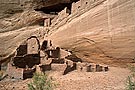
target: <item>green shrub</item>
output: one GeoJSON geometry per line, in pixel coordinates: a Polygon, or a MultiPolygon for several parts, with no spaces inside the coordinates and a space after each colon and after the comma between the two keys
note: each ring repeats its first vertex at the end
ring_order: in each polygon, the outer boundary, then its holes
{"type": "Polygon", "coordinates": [[[131,65],[128,65],[129,69],[131,72],[131,77],[135,77],[135,66],[131,65]]]}
{"type": "Polygon", "coordinates": [[[127,90],[135,90],[135,66],[134,65],[130,65],[128,66],[131,72],[131,74],[132,75],[128,76],[127,81],[127,90]]]}
{"type": "Polygon", "coordinates": [[[135,90],[135,80],[134,82],[131,78],[133,77],[128,76],[127,85],[127,90],[135,90]]]}
{"type": "Polygon", "coordinates": [[[53,86],[52,79],[49,79],[47,75],[45,74],[43,74],[35,73],[32,79],[33,81],[32,82],[28,84],[28,90],[53,90],[53,86]]]}

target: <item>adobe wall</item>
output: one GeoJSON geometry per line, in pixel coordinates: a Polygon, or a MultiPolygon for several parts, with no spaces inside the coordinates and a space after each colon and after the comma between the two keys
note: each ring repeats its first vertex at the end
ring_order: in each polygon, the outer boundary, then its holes
{"type": "Polygon", "coordinates": [[[48,18],[44,20],[44,26],[46,27],[50,27],[51,23],[51,19],[49,18],[48,18]]]}
{"type": "Polygon", "coordinates": [[[72,5],[71,12],[72,14],[77,12],[81,12],[79,11],[81,10],[87,9],[95,5],[100,2],[104,1],[106,0],[81,0],[77,2],[73,2],[72,5]]]}
{"type": "Polygon", "coordinates": [[[39,52],[39,44],[37,39],[35,38],[31,38],[27,40],[27,54],[38,54],[39,52]]]}
{"type": "Polygon", "coordinates": [[[58,14],[51,22],[52,25],[50,26],[54,26],[60,22],[64,19],[68,17],[70,12],[70,11],[66,6],[63,11],[62,9],[61,13],[60,11],[58,14]]]}
{"type": "Polygon", "coordinates": [[[96,6],[101,4],[105,1],[107,0],[81,0],[75,3],[74,1],[72,4],[71,10],[68,10],[66,8],[60,12],[60,14],[57,15],[59,16],[57,16],[53,19],[51,21],[51,26],[49,34],[50,34],[54,31],[55,31],[60,27],[66,24],[67,23],[71,22],[71,21],[84,13],[88,11],[96,6]],[[65,12],[66,10],[71,13],[64,14],[66,15],[61,15],[61,13],[61,12],[65,12]]]}
{"type": "Polygon", "coordinates": [[[8,75],[12,78],[19,79],[23,79],[23,69],[14,67],[9,63],[8,64],[7,71],[8,75]]]}

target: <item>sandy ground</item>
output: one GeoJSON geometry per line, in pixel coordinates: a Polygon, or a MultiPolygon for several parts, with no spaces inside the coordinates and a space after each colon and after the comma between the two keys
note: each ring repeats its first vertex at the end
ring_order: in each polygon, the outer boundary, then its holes
{"type": "MultiPolygon", "coordinates": [[[[130,70],[125,68],[114,67],[110,67],[108,72],[83,72],[73,71],[65,75],[61,75],[61,73],[57,72],[52,72],[51,71],[50,76],[52,76],[55,81],[56,85],[57,83],[57,88],[56,86],[55,90],[125,90],[126,86],[126,80],[127,78],[130,74],[130,70]]],[[[29,79],[25,80],[19,80],[21,81],[13,80],[8,80],[0,81],[0,90],[27,90],[27,82],[28,84],[31,80],[32,79],[29,79]]]]}

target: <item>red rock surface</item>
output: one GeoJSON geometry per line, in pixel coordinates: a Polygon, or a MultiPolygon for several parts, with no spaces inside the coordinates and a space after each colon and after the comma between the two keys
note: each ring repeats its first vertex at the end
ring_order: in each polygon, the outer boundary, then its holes
{"type": "MultiPolygon", "coordinates": [[[[87,61],[92,61],[107,62],[111,59],[113,59],[118,60],[116,59],[122,60],[129,61],[135,57],[135,30],[135,19],[134,21],[135,12],[134,14],[135,8],[135,2],[132,0],[107,0],[101,4],[96,6],[85,13],[73,19],[69,22],[63,25],[62,25],[56,29],[55,30],[49,37],[55,45],[59,46],[63,48],[69,49],[76,53],[79,56],[83,58],[87,59],[87,61]]],[[[79,10],[78,13],[80,13],[79,10]]]]}

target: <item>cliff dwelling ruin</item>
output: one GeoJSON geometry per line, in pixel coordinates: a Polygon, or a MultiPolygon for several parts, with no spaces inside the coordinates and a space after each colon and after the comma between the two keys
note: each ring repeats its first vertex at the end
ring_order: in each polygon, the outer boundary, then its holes
{"type": "MultiPolygon", "coordinates": [[[[66,1],[55,5],[52,5],[36,9],[34,10],[39,11],[41,11],[45,13],[45,17],[42,18],[35,23],[39,25],[42,24],[44,30],[46,30],[44,35],[40,37],[43,37],[43,40],[40,40],[39,37],[35,36],[32,36],[30,37],[21,44],[19,46],[16,50],[15,55],[11,60],[9,64],[8,65],[7,70],[8,74],[11,78],[24,79],[31,77],[32,77],[33,73],[36,72],[42,72],[44,73],[49,70],[50,71],[58,71],[62,73],[64,75],[71,71],[75,70],[83,72],[94,72],[109,71],[108,66],[101,65],[92,63],[84,62],[85,61],[79,58],[73,53],[72,53],[69,51],[60,47],[58,47],[52,44],[52,41],[48,39],[46,40],[50,34],[51,35],[55,30],[55,32],[61,27],[70,22],[74,19],[80,16],[84,13],[95,7],[105,1],[106,0],[63,0],[66,1]]],[[[85,27],[85,23],[90,24],[92,24],[88,22],[84,22],[88,20],[87,19],[84,21],[80,21],[78,22],[82,24],[82,27],[78,26],[72,28],[76,31],[76,27],[78,30],[85,27]]],[[[90,39],[84,38],[88,40],[86,42],[91,44],[91,42],[93,46],[95,43],[96,42],[88,41],[90,39]]],[[[95,53],[96,50],[91,51],[95,53]]],[[[57,35],[57,37],[62,37],[58,35],[57,35]]],[[[96,33],[96,34],[101,32],[100,31],[96,33]]],[[[79,33],[80,31],[76,32],[79,33]]],[[[75,24],[73,25],[78,25],[76,24],[75,24]]],[[[109,23],[108,21],[107,24],[109,23]]],[[[102,28],[101,31],[102,33],[102,28]]],[[[0,68],[1,70],[1,66],[0,68]]]]}
{"type": "Polygon", "coordinates": [[[85,62],[83,62],[76,56],[69,52],[58,47],[55,47],[53,46],[51,41],[45,40],[43,42],[41,46],[40,46],[38,38],[35,36],[33,36],[29,38],[16,49],[16,53],[14,57],[12,59],[8,65],[7,70],[8,75],[12,78],[19,79],[23,79],[30,78],[32,77],[34,72],[43,73],[44,73],[47,71],[57,71],[64,75],[71,71],[76,70],[83,72],[95,72],[108,71],[108,66],[103,66],[89,63],[85,62]]]}
{"type": "Polygon", "coordinates": [[[135,77],[132,77],[132,73],[130,69],[129,70],[129,65],[135,67],[135,4],[135,0],[0,0],[0,65],[0,90],[26,90],[29,88],[28,84],[31,84],[36,74],[45,75],[54,82],[58,83],[58,86],[54,87],[57,90],[125,90],[127,81],[131,81],[135,82],[135,77]]]}
{"type": "MultiPolygon", "coordinates": [[[[38,37],[34,36],[31,36],[21,44],[19,46],[16,50],[15,55],[8,64],[7,71],[8,75],[12,78],[19,79],[24,79],[32,77],[34,72],[44,73],[47,71],[57,71],[64,75],[71,71],[76,70],[82,72],[99,72],[103,71],[105,72],[109,70],[108,67],[108,66],[101,65],[92,63],[84,62],[74,54],[67,50],[62,49],[59,47],[55,47],[55,45],[53,45],[51,40],[45,40],[45,38],[41,41],[38,37]]],[[[88,8],[94,7],[96,4],[101,3],[105,0],[100,0],[97,2],[94,1],[96,0],[65,0],[67,1],[57,4],[59,5],[54,5],[46,7],[45,7],[38,9],[34,9],[37,11],[42,11],[48,15],[55,15],[55,17],[46,17],[40,20],[39,19],[39,24],[40,24],[44,25],[44,29],[51,31],[49,32],[53,31],[53,26],[57,27],[56,29],[60,26],[61,26],[72,19],[71,17],[75,17],[74,18],[79,16],[78,11],[86,11],[90,9],[88,8]]]]}

